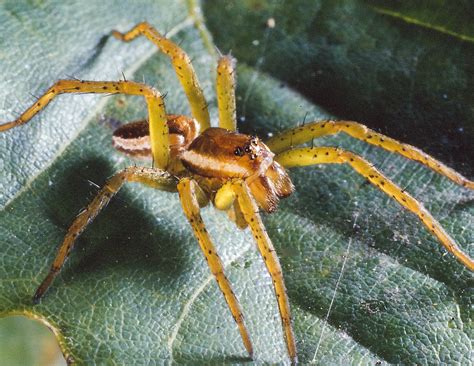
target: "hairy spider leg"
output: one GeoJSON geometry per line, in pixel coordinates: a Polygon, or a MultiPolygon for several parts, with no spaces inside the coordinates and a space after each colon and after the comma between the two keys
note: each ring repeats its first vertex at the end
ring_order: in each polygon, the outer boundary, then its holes
{"type": "Polygon", "coordinates": [[[234,319],[237,324],[245,347],[250,357],[253,358],[253,349],[247,329],[245,325],[243,316],[240,305],[231,287],[230,283],[224,273],[224,269],[221,261],[206,229],[200,214],[200,208],[196,194],[196,182],[188,178],[182,178],[177,187],[184,212],[193,230],[210,269],[216,280],[222,292],[234,319]]]}
{"type": "Polygon", "coordinates": [[[457,260],[463,264],[472,271],[474,271],[474,261],[460,249],[451,237],[445,231],[437,220],[426,210],[422,204],[386,177],[366,160],[352,152],[332,147],[315,147],[311,148],[300,148],[283,152],[276,156],[275,160],[287,168],[320,164],[339,164],[346,163],[350,165],[353,169],[386,194],[394,199],[407,209],[419,217],[423,223],[438,239],[445,248],[457,258],[457,260]]]}
{"type": "Polygon", "coordinates": [[[239,180],[234,182],[232,188],[236,196],[245,219],[249,226],[256,241],[258,249],[263,258],[264,262],[273,282],[274,289],[277,299],[281,319],[289,356],[293,365],[297,363],[297,356],[295,340],[292,327],[290,308],[281,268],[278,257],[261,219],[258,207],[247,185],[244,181],[239,180]]]}
{"type": "Polygon", "coordinates": [[[118,192],[125,182],[138,182],[161,190],[176,192],[177,180],[165,171],[154,168],[140,167],[129,167],[117,173],[107,180],[105,184],[89,205],[79,213],[69,228],[62,243],[58,249],[56,256],[52,264],[48,274],[37,289],[32,300],[37,303],[47,290],[61,269],[72,250],[76,241],[79,236],[109,202],[116,193],[118,192]]]}
{"type": "Polygon", "coordinates": [[[141,95],[145,98],[148,107],[150,138],[153,157],[155,165],[161,169],[166,169],[169,161],[169,143],[167,119],[164,102],[160,93],[155,89],[145,84],[129,81],[94,81],[72,80],[59,80],[52,86],[30,107],[18,118],[14,121],[0,125],[0,132],[26,123],[51,102],[56,96],[66,93],[93,93],[114,94],[141,95]]]}
{"type": "Polygon", "coordinates": [[[467,188],[474,189],[474,183],[457,172],[414,146],[400,142],[370,129],[366,126],[360,123],[352,121],[338,121],[326,120],[311,123],[286,131],[266,141],[266,145],[275,153],[279,153],[293,147],[293,145],[298,145],[316,138],[343,132],[355,138],[380,147],[384,149],[401,155],[407,158],[418,162],[428,167],[458,184],[467,188]]]}
{"type": "Polygon", "coordinates": [[[160,34],[153,26],[146,22],[143,22],[136,25],[126,33],[122,33],[116,30],[111,32],[114,37],[122,41],[127,42],[131,41],[141,35],[145,36],[161,50],[165,54],[169,57],[179,80],[184,90],[190,105],[192,115],[200,124],[201,128],[201,132],[210,127],[210,118],[206,101],[190,59],[186,52],[173,42],[160,34]]]}
{"type": "Polygon", "coordinates": [[[223,56],[218,60],[216,84],[217,97],[219,117],[219,127],[232,131],[236,131],[237,127],[236,116],[235,85],[235,60],[232,56],[229,55],[223,56]]]}

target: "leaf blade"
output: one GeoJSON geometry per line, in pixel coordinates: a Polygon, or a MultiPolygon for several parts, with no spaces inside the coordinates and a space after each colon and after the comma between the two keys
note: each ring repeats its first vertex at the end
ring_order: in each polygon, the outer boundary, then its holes
{"type": "MultiPolygon", "coordinates": [[[[212,279],[181,211],[176,196],[129,185],[86,232],[65,268],[39,307],[31,307],[30,296],[48,268],[57,246],[74,216],[97,191],[87,180],[102,185],[107,175],[132,162],[116,153],[110,145],[110,130],[107,120],[97,116],[80,131],[60,154],[50,154],[44,169],[0,213],[1,272],[0,313],[29,312],[48,319],[63,335],[65,348],[79,363],[114,362],[148,363],[152,360],[166,360],[178,363],[243,361],[246,355],[234,323],[212,279]]],[[[468,306],[471,296],[462,289],[471,277],[450,257],[443,259],[436,242],[394,204],[368,188],[348,169],[331,167],[291,173],[299,190],[293,197],[283,202],[279,212],[266,218],[265,222],[280,254],[293,309],[301,361],[310,361],[314,356],[322,329],[326,329],[317,357],[320,363],[343,363],[360,359],[408,362],[434,360],[426,348],[416,349],[424,339],[442,334],[443,360],[464,360],[470,332],[468,306]],[[416,331],[414,344],[405,350],[399,346],[408,339],[379,343],[375,336],[384,326],[398,337],[402,331],[416,331]],[[369,289],[385,278],[395,278],[410,285],[391,303],[395,286],[380,286],[373,297],[369,289]],[[433,333],[422,332],[423,323],[419,313],[426,309],[431,320],[441,325],[433,333]],[[451,349],[448,342],[449,318],[457,315],[457,304],[461,311],[453,326],[458,349],[451,349]],[[342,260],[350,238],[353,243],[345,272],[336,290],[342,260]],[[359,213],[363,234],[353,233],[353,212],[359,213]],[[327,326],[323,323],[334,292],[336,296],[327,326]],[[430,309],[432,298],[443,300],[440,308],[430,309]],[[361,277],[367,282],[361,289],[358,281],[361,277]],[[419,249],[407,243],[421,242],[419,249]],[[430,286],[419,289],[424,280],[430,286]],[[413,302],[413,314],[407,311],[413,302]],[[349,352],[346,358],[340,352],[349,352]]],[[[207,208],[204,215],[248,320],[258,362],[281,363],[286,362],[286,351],[270,280],[247,232],[236,232],[223,213],[207,208]]],[[[349,147],[370,157],[426,201],[436,214],[444,214],[443,221],[461,244],[472,242],[472,234],[461,228],[472,221],[472,195],[413,164],[339,137],[323,141],[349,147]]],[[[306,112],[313,118],[325,117],[326,113],[289,89],[280,87],[281,82],[252,69],[241,67],[239,71],[240,109],[245,107],[243,131],[276,132],[303,119],[306,112]]],[[[168,110],[186,114],[186,102],[165,58],[151,57],[135,73],[134,78],[168,89],[168,110]]],[[[215,117],[212,61],[195,28],[187,29],[176,38],[192,56],[215,117]]],[[[125,121],[143,117],[143,102],[138,99],[113,98],[101,110],[107,118],[125,121]]],[[[33,133],[54,139],[54,131],[43,128],[33,133]]],[[[21,178],[22,166],[15,163],[10,168],[21,178]]],[[[2,161],[9,161],[11,145],[2,154],[2,161]]],[[[30,141],[25,139],[22,146],[28,148],[30,141]]],[[[24,82],[34,87],[35,79],[24,82]]],[[[43,116],[45,123],[55,116],[43,116]]],[[[25,134],[33,123],[22,128],[25,134]]],[[[105,65],[101,59],[97,67],[105,65]]]]}

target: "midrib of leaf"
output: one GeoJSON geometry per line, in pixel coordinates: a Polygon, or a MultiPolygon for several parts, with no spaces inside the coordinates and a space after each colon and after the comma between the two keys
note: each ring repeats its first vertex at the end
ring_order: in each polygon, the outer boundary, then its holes
{"type": "MultiPolygon", "coordinates": [[[[104,107],[109,101],[105,98],[101,98],[95,105],[95,106],[87,116],[71,138],[57,150],[56,154],[40,169],[29,177],[28,181],[17,191],[13,194],[11,198],[7,200],[5,204],[0,210],[4,211],[13,204],[18,197],[31,187],[32,184],[37,178],[40,175],[53,165],[64,153],[71,144],[82,132],[104,107]]],[[[148,59],[158,52],[154,45],[150,45],[150,50],[143,56],[124,70],[124,73],[132,75],[142,66],[143,66],[148,59]]],[[[167,34],[168,38],[171,38],[181,31],[193,25],[196,21],[191,13],[184,21],[174,26],[167,34]]]]}
{"type": "Polygon", "coordinates": [[[439,32],[447,35],[452,36],[461,40],[470,42],[474,42],[474,37],[464,34],[453,31],[441,25],[434,24],[430,23],[424,21],[392,10],[386,9],[380,7],[370,6],[375,12],[396,18],[401,20],[407,23],[416,25],[425,28],[439,32]]]}

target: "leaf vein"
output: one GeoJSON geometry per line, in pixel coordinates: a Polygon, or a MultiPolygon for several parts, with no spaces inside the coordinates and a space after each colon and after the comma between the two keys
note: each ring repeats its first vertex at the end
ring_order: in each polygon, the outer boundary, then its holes
{"type": "Polygon", "coordinates": [[[377,7],[372,7],[376,12],[382,14],[390,16],[401,20],[407,23],[416,25],[439,32],[445,34],[452,36],[461,40],[470,42],[474,42],[474,37],[464,34],[453,31],[441,25],[431,24],[427,22],[422,21],[422,20],[405,15],[401,14],[401,13],[377,7]]]}

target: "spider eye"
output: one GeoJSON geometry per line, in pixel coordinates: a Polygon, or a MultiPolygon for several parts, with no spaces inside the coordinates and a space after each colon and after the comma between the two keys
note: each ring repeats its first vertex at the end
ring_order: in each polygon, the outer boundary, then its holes
{"type": "Polygon", "coordinates": [[[243,152],[242,148],[239,146],[235,148],[234,153],[237,156],[243,156],[244,153],[243,152]]]}
{"type": "Polygon", "coordinates": [[[250,153],[251,151],[249,146],[247,146],[249,145],[245,146],[245,151],[246,153],[250,153]]]}
{"type": "Polygon", "coordinates": [[[257,144],[257,138],[256,136],[252,136],[250,142],[252,145],[256,146],[257,144]]]}

